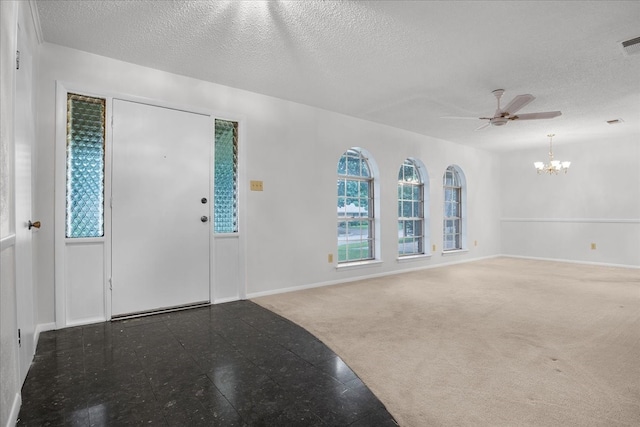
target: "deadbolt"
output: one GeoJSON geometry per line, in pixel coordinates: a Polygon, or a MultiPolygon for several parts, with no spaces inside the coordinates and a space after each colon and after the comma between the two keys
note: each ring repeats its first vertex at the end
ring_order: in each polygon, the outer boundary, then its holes
{"type": "Polygon", "coordinates": [[[202,204],[206,204],[207,202],[207,198],[202,198],[201,201],[202,204]]]}
{"type": "Polygon", "coordinates": [[[208,221],[208,216],[201,216],[201,220],[204,224],[205,223],[208,221]]]}

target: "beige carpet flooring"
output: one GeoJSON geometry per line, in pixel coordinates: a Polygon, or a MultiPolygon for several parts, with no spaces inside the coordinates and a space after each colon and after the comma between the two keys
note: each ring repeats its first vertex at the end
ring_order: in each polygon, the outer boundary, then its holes
{"type": "Polygon", "coordinates": [[[339,354],[381,400],[401,426],[640,426],[640,270],[509,258],[495,258],[344,284],[258,298],[253,301],[303,326],[339,354]]]}

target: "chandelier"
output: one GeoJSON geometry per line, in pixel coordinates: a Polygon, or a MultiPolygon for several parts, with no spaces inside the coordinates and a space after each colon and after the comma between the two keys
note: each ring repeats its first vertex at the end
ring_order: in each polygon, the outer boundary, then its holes
{"type": "Polygon", "coordinates": [[[549,161],[548,165],[543,162],[533,162],[538,174],[546,173],[550,174],[557,174],[561,171],[567,172],[570,166],[571,162],[569,161],[564,161],[554,160],[552,148],[552,139],[555,134],[548,134],[549,139],[549,161]]]}

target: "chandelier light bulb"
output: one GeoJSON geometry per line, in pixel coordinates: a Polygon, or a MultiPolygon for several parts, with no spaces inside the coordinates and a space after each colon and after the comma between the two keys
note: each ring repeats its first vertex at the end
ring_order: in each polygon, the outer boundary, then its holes
{"type": "Polygon", "coordinates": [[[552,139],[555,134],[548,134],[549,140],[549,162],[546,164],[540,161],[534,162],[534,166],[538,174],[546,173],[550,174],[557,174],[561,171],[567,172],[571,164],[571,161],[566,161],[554,160],[552,146],[552,139]]]}

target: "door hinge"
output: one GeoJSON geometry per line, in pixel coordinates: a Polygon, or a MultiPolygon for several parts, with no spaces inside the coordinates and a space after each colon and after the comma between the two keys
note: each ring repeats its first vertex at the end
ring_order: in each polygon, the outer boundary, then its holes
{"type": "Polygon", "coordinates": [[[18,344],[20,348],[21,346],[21,330],[19,327],[18,332],[18,344]]]}
{"type": "Polygon", "coordinates": [[[20,52],[18,49],[16,52],[16,69],[19,70],[20,66],[20,52]]]}
{"type": "Polygon", "coordinates": [[[109,290],[113,291],[112,290],[112,278],[109,278],[108,283],[109,281],[109,290]]]}

